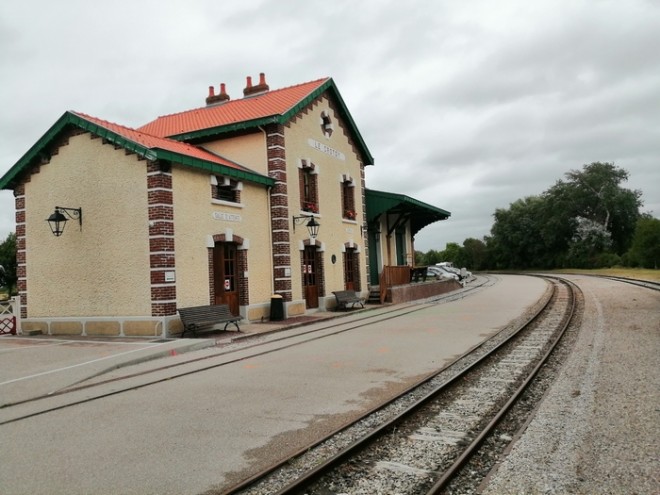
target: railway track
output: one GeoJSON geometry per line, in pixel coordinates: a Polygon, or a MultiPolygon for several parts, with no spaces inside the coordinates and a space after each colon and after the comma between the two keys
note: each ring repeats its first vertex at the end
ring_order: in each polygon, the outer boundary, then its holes
{"type": "Polygon", "coordinates": [[[590,275],[596,277],[625,283],[653,290],[660,291],[660,283],[652,281],[640,279],[636,279],[623,277],[610,276],[594,275],[590,275]]]}
{"type": "Polygon", "coordinates": [[[409,493],[441,493],[466,463],[533,379],[571,322],[576,306],[574,287],[565,280],[550,279],[553,286],[552,295],[527,324],[502,332],[474,351],[460,358],[451,366],[428,378],[413,389],[322,442],[228,490],[222,494],[254,495],[267,493],[292,494],[409,493]]]}

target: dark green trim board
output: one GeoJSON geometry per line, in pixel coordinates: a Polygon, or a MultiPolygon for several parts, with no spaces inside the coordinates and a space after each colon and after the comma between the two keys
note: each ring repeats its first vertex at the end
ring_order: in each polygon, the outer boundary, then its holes
{"type": "Polygon", "coordinates": [[[212,137],[224,134],[253,129],[273,123],[280,123],[277,115],[257,119],[237,122],[232,124],[225,125],[214,127],[168,136],[168,139],[184,142],[191,142],[204,141],[204,138],[212,137]]]}
{"type": "Polygon", "coordinates": [[[64,129],[69,123],[69,119],[72,115],[67,111],[23,156],[20,160],[10,168],[0,179],[0,189],[12,189],[17,177],[36,160],[43,156],[43,151],[64,129]]]}
{"type": "Polygon", "coordinates": [[[273,179],[237,165],[237,168],[230,167],[184,154],[156,147],[149,148],[83,117],[71,112],[67,112],[29,149],[27,153],[0,178],[0,189],[12,189],[18,181],[21,174],[40,161],[48,148],[59,135],[69,127],[76,127],[89,132],[119,147],[151,161],[161,160],[234,178],[240,180],[272,187],[276,183],[273,179]]]}

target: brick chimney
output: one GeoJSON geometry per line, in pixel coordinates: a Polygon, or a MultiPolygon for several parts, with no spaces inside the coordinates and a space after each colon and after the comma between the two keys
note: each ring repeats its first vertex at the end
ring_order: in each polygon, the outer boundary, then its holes
{"type": "Polygon", "coordinates": [[[260,73],[260,79],[258,85],[252,85],[252,80],[251,76],[247,76],[247,81],[246,86],[243,91],[245,97],[262,94],[269,91],[269,87],[266,82],[265,75],[264,73],[260,73]]]}
{"type": "Polygon", "coordinates": [[[209,86],[209,94],[207,98],[206,97],[206,102],[207,106],[224,102],[230,100],[230,96],[226,92],[225,83],[220,83],[220,94],[215,95],[215,91],[213,86],[209,86]]]}

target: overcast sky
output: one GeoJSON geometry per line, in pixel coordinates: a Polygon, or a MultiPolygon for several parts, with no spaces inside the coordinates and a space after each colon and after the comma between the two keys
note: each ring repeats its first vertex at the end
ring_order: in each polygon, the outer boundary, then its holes
{"type": "MultiPolygon", "coordinates": [[[[332,76],[376,162],[366,172],[368,188],[404,194],[452,212],[451,219],[428,226],[416,236],[417,250],[444,249],[446,243],[489,235],[495,208],[506,208],[518,198],[541,193],[570,170],[595,161],[613,162],[631,174],[626,187],[643,190],[644,209],[660,218],[660,2],[655,0],[578,1],[574,0],[503,1],[276,0],[119,0],[100,2],[85,0],[25,0],[0,3],[0,176],[13,166],[66,110],[75,110],[135,128],[161,115],[203,106],[210,85],[225,83],[233,99],[241,97],[246,78],[264,72],[271,89],[332,76]]],[[[0,191],[0,241],[15,228],[12,191],[0,191]]]]}

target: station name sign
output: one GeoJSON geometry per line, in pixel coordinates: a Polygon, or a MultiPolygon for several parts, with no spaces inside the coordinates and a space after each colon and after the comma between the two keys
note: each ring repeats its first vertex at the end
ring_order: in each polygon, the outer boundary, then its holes
{"type": "Polygon", "coordinates": [[[215,220],[219,220],[231,222],[242,222],[242,218],[241,215],[237,214],[233,214],[221,212],[214,212],[213,211],[212,216],[215,220]]]}
{"type": "Polygon", "coordinates": [[[330,147],[311,138],[307,140],[309,146],[319,151],[339,160],[343,161],[347,160],[345,154],[330,147]]]}

